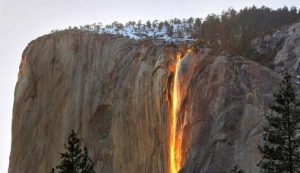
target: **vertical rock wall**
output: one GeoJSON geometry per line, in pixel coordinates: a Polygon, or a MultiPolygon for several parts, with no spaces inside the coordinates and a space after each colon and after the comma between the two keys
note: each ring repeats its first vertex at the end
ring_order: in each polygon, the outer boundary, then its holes
{"type": "MultiPolygon", "coordinates": [[[[12,147],[10,159],[9,173],[38,173],[47,172],[59,163],[59,153],[64,151],[63,146],[69,133],[73,129],[83,138],[83,142],[88,148],[95,165],[96,172],[107,173],[167,173],[167,156],[169,115],[171,99],[170,92],[173,80],[172,69],[174,65],[175,53],[172,49],[155,45],[149,41],[135,41],[120,37],[108,35],[99,35],[86,32],[72,31],[65,31],[42,37],[30,43],[23,53],[18,80],[16,87],[13,115],[12,138],[12,147]]],[[[256,164],[260,158],[257,147],[261,139],[263,123],[263,115],[269,111],[268,106],[272,99],[272,92],[276,90],[276,86],[280,80],[279,75],[260,65],[237,56],[233,56],[224,53],[218,56],[206,53],[204,49],[197,53],[189,54],[181,69],[184,92],[178,119],[183,131],[182,149],[185,162],[181,172],[188,173],[212,173],[228,171],[233,164],[238,164],[247,171],[253,173],[258,172],[256,164]]]]}
{"type": "Polygon", "coordinates": [[[50,169],[58,164],[60,152],[64,151],[63,146],[71,129],[75,130],[83,138],[83,142],[88,148],[91,156],[95,163],[96,172],[107,173],[130,173],[145,172],[162,173],[165,169],[167,134],[168,109],[169,105],[167,99],[168,65],[172,58],[172,51],[167,51],[148,42],[139,42],[131,41],[125,38],[106,35],[95,35],[87,32],[67,31],[42,37],[30,43],[23,54],[18,81],[16,87],[13,115],[12,144],[9,173],[34,173],[49,172],[50,169]]]}
{"type": "Polygon", "coordinates": [[[215,173],[228,172],[236,163],[247,172],[256,173],[260,172],[257,166],[261,156],[257,148],[261,141],[264,123],[263,115],[269,113],[269,106],[272,100],[272,92],[276,91],[276,87],[280,80],[279,76],[268,69],[260,65],[237,56],[232,56],[227,54],[223,54],[215,57],[207,57],[202,59],[196,68],[188,88],[188,93],[182,106],[181,115],[184,126],[184,143],[183,148],[187,150],[185,165],[181,172],[186,173],[215,173]]]}

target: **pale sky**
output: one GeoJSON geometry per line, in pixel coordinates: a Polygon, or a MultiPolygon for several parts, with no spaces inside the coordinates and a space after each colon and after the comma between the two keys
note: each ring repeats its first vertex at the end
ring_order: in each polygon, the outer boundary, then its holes
{"type": "Polygon", "coordinates": [[[231,7],[238,9],[255,4],[257,6],[264,5],[273,8],[283,7],[283,5],[300,7],[300,0],[205,0],[175,0],[171,1],[163,0],[46,0],[0,0],[0,89],[0,136],[1,140],[0,147],[0,173],[7,173],[9,160],[11,133],[11,124],[12,116],[13,96],[21,55],[28,42],[54,29],[65,28],[69,26],[73,26],[101,22],[105,24],[115,21],[125,22],[131,20],[136,20],[141,19],[142,21],[158,19],[162,20],[174,18],[203,17],[210,13],[218,13],[231,7]]]}

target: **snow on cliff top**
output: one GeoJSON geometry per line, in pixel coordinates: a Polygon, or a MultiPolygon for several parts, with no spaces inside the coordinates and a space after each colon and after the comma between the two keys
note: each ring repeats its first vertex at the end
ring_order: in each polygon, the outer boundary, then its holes
{"type": "MultiPolygon", "coordinates": [[[[130,39],[139,40],[143,39],[150,38],[167,42],[167,43],[171,43],[171,42],[175,43],[186,42],[186,43],[193,42],[194,40],[191,36],[191,34],[193,30],[193,26],[190,25],[186,23],[169,24],[159,25],[158,23],[149,25],[144,24],[136,25],[138,24],[125,25],[118,23],[114,23],[110,25],[107,25],[103,28],[101,24],[83,25],[85,26],[75,27],[70,27],[67,29],[78,29],[80,30],[93,32],[101,34],[102,33],[106,33],[116,35],[121,35],[130,38],[130,39]]],[[[56,32],[61,30],[54,30],[50,32],[56,32]]]]}

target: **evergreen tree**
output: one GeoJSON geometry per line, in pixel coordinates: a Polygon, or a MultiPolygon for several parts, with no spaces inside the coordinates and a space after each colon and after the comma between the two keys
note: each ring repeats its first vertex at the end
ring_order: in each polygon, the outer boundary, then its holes
{"type": "Polygon", "coordinates": [[[164,25],[164,23],[163,22],[159,22],[158,26],[158,30],[161,31],[163,29],[164,25]]]}
{"type": "Polygon", "coordinates": [[[140,20],[139,19],[137,24],[139,31],[141,29],[142,25],[142,21],[140,20]]]}
{"type": "Polygon", "coordinates": [[[190,29],[192,29],[192,27],[194,23],[194,18],[192,17],[190,17],[187,22],[188,22],[189,28],[190,29]]]}
{"type": "Polygon", "coordinates": [[[268,122],[268,126],[265,128],[264,139],[264,144],[258,147],[263,155],[262,159],[258,165],[265,173],[295,173],[300,171],[300,137],[298,133],[300,129],[299,125],[300,121],[299,107],[299,103],[296,98],[295,92],[291,82],[291,77],[287,72],[284,76],[284,79],[281,84],[278,93],[274,94],[275,101],[271,106],[272,113],[265,116],[268,122]]]}
{"type": "MultiPolygon", "coordinates": [[[[61,173],[95,173],[94,168],[93,170],[93,165],[92,161],[88,155],[88,152],[86,146],[82,152],[81,145],[81,140],[77,137],[76,133],[72,130],[72,131],[68,138],[67,144],[64,146],[67,151],[63,153],[59,154],[61,155],[61,160],[60,164],[55,168],[59,170],[58,172],[61,173]]],[[[55,171],[53,168],[50,172],[50,173],[54,173],[55,171]]]]}
{"type": "Polygon", "coordinates": [[[201,31],[202,23],[201,19],[200,18],[196,18],[194,21],[194,27],[195,31],[200,32],[201,31]]]}
{"type": "Polygon", "coordinates": [[[148,20],[146,23],[147,28],[151,29],[151,22],[148,20]]]}
{"type": "Polygon", "coordinates": [[[173,25],[170,25],[167,29],[167,34],[169,37],[173,37],[174,33],[174,29],[173,25]]]}
{"type": "Polygon", "coordinates": [[[232,173],[245,173],[245,171],[241,169],[238,165],[234,165],[233,169],[229,172],[232,173]]]}

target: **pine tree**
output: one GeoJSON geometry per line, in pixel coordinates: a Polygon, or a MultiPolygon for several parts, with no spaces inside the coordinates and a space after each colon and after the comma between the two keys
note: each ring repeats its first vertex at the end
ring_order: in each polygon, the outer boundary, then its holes
{"type": "Polygon", "coordinates": [[[264,156],[258,165],[265,173],[295,173],[300,171],[300,137],[298,133],[300,129],[299,125],[300,121],[299,107],[299,103],[296,98],[295,92],[291,82],[291,77],[287,72],[284,76],[284,79],[281,84],[278,93],[274,94],[275,101],[271,106],[272,113],[265,116],[268,122],[268,126],[265,127],[264,140],[264,144],[258,147],[262,154],[264,156]]]}
{"type": "Polygon", "coordinates": [[[151,29],[151,22],[148,20],[146,23],[147,28],[150,29],[151,29]]]}
{"type": "Polygon", "coordinates": [[[232,173],[245,173],[245,171],[241,169],[238,165],[234,165],[233,169],[229,172],[232,173]]]}
{"type": "Polygon", "coordinates": [[[170,25],[167,29],[167,34],[169,37],[173,37],[174,33],[174,29],[173,25],[170,25]]]}
{"type": "MultiPolygon", "coordinates": [[[[67,151],[65,152],[60,154],[61,160],[60,164],[55,168],[59,170],[58,172],[61,173],[95,173],[94,168],[93,170],[93,165],[92,161],[88,155],[88,152],[86,146],[82,152],[81,145],[81,140],[77,137],[76,133],[72,130],[72,131],[68,138],[67,144],[64,146],[67,151]]],[[[53,168],[50,172],[50,173],[54,173],[55,171],[53,168]]]]}

